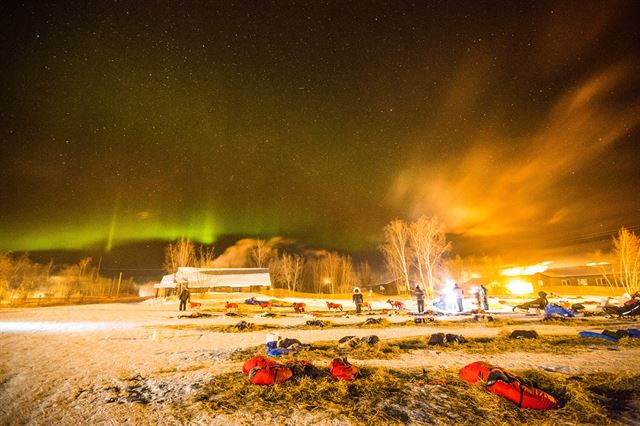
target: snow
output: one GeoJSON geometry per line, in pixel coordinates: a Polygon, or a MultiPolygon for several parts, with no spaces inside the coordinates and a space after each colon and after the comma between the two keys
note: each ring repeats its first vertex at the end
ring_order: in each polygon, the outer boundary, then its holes
{"type": "MultiPolygon", "coordinates": [[[[215,374],[239,370],[239,363],[228,360],[230,354],[237,350],[264,344],[268,333],[276,331],[283,337],[296,338],[306,343],[337,340],[346,335],[362,337],[376,333],[382,340],[425,335],[437,332],[461,334],[467,337],[490,337],[521,326],[489,327],[483,323],[473,324],[393,327],[394,322],[405,322],[413,317],[406,315],[382,316],[393,324],[387,328],[363,329],[354,325],[363,322],[368,316],[332,314],[321,319],[355,326],[323,329],[282,329],[304,323],[309,319],[308,314],[296,314],[287,308],[287,317],[269,318],[241,318],[257,324],[273,324],[281,328],[241,333],[221,333],[204,329],[208,325],[234,324],[241,320],[213,312],[210,318],[179,318],[178,304],[151,299],[141,304],[109,304],[0,310],[0,423],[6,422],[9,415],[14,423],[58,424],[111,422],[112,416],[125,423],[164,423],[162,412],[135,417],[126,404],[106,404],[96,396],[77,399],[73,396],[84,389],[103,388],[121,383],[126,377],[143,376],[148,384],[161,379],[182,386],[174,391],[180,395],[190,391],[189,383],[200,383],[215,374]],[[186,325],[202,327],[183,328],[166,328],[186,325]]],[[[520,353],[515,347],[513,352],[482,357],[488,361],[509,369],[536,368],[562,372],[595,371],[619,371],[636,365],[640,349],[622,349],[614,351],[586,351],[577,356],[568,354],[520,353]]],[[[367,360],[358,362],[365,365],[411,368],[456,368],[479,359],[479,355],[448,351],[416,351],[395,360],[367,360]]],[[[576,326],[554,325],[527,325],[526,329],[534,329],[541,335],[577,336],[576,326]]],[[[308,310],[319,310],[328,315],[324,299],[306,299],[308,310]]],[[[500,318],[530,318],[523,314],[512,314],[509,306],[498,306],[500,318]]],[[[236,300],[226,295],[219,297],[218,308],[227,300],[241,302],[247,297],[235,295],[236,300]]],[[[435,319],[456,320],[470,316],[446,315],[435,319]]],[[[374,308],[390,308],[382,301],[375,301],[374,308]]],[[[353,311],[350,301],[334,300],[353,311]]],[[[240,311],[247,311],[248,305],[240,305],[240,311]]],[[[410,309],[415,309],[411,301],[406,301],[410,309]]],[[[287,303],[301,300],[285,299],[287,303]]],[[[263,295],[255,295],[261,299],[268,299],[263,295]]]]}
{"type": "Polygon", "coordinates": [[[134,323],[87,322],[49,322],[27,321],[11,321],[9,322],[0,322],[0,333],[31,333],[35,332],[50,333],[70,333],[103,330],[110,330],[128,328],[132,327],[134,323]]]}

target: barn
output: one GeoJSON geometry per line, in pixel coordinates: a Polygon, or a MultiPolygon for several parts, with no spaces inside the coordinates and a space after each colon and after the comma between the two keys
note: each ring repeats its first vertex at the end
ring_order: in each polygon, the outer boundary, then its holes
{"type": "Polygon", "coordinates": [[[170,295],[175,293],[177,287],[182,285],[187,284],[191,292],[200,293],[217,291],[222,292],[250,292],[263,290],[271,288],[271,280],[268,268],[210,268],[180,267],[176,273],[163,276],[162,280],[154,286],[158,295],[170,295]]]}

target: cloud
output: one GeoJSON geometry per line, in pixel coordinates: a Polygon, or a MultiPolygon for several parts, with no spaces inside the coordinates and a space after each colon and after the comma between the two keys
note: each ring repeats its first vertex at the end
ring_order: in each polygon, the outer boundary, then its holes
{"type": "Polygon", "coordinates": [[[624,91],[625,81],[633,76],[634,67],[631,63],[625,62],[610,66],[578,83],[555,98],[542,116],[514,137],[494,130],[501,127],[494,122],[465,136],[469,142],[466,150],[456,154],[456,158],[426,163],[412,161],[398,174],[390,192],[391,203],[397,206],[407,206],[409,215],[434,214],[442,218],[450,232],[471,236],[500,236],[530,232],[548,225],[561,225],[571,220],[588,218],[588,213],[576,211],[575,191],[588,198],[598,191],[581,188],[575,180],[588,173],[590,168],[600,167],[598,160],[615,146],[615,142],[628,134],[640,124],[640,104],[636,101],[631,105],[621,106],[616,94],[624,91]]]}

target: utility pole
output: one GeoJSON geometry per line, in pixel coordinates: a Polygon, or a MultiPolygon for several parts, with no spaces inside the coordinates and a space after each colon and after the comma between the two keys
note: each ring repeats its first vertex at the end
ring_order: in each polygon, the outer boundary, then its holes
{"type": "Polygon", "coordinates": [[[116,297],[119,297],[119,293],[120,289],[122,276],[122,272],[119,273],[119,274],[117,290],[117,294],[116,297]]]}

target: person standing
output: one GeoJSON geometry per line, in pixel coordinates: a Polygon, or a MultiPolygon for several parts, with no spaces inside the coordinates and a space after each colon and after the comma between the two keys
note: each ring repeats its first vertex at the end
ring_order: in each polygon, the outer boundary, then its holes
{"type": "Polygon", "coordinates": [[[480,285],[478,292],[479,296],[479,305],[483,310],[488,311],[489,307],[488,306],[487,289],[483,286],[485,285],[480,285]],[[481,306],[480,304],[481,301],[481,306]]]}
{"type": "Polygon", "coordinates": [[[416,285],[415,292],[416,297],[417,301],[418,313],[421,314],[424,312],[424,293],[422,289],[421,289],[419,285],[416,285]]]}
{"type": "Polygon", "coordinates": [[[186,306],[187,302],[190,298],[190,293],[188,288],[185,284],[180,293],[179,297],[180,303],[179,310],[182,311],[186,311],[186,306]]]}
{"type": "Polygon", "coordinates": [[[363,301],[363,296],[359,289],[359,288],[356,287],[353,292],[353,294],[352,298],[354,303],[356,307],[356,313],[361,313],[362,304],[364,300],[363,301]]]}
{"type": "Polygon", "coordinates": [[[463,312],[463,290],[461,286],[457,283],[456,282],[453,289],[455,294],[459,312],[463,312]]]}

